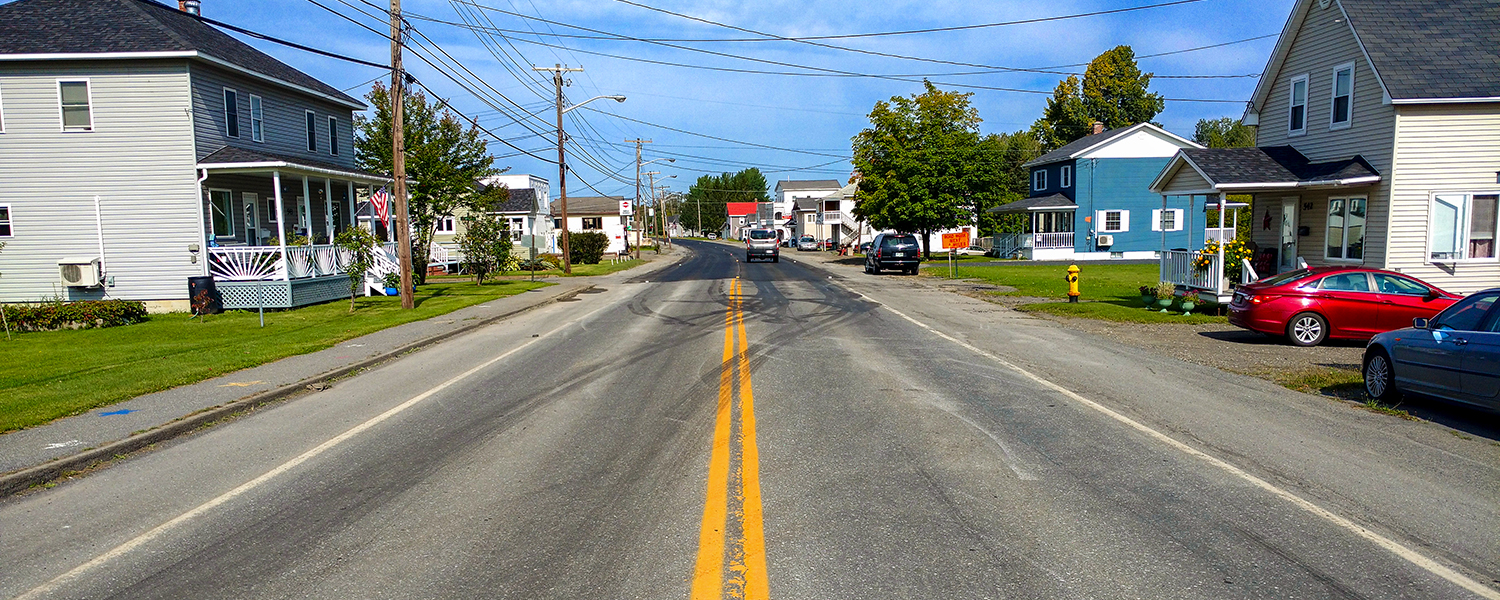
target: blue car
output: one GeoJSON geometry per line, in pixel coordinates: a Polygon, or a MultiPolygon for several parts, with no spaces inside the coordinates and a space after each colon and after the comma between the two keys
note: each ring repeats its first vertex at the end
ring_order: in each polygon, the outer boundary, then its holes
{"type": "Polygon", "coordinates": [[[1418,395],[1476,406],[1491,411],[1500,411],[1500,305],[1500,287],[1476,293],[1449,307],[1431,319],[1415,319],[1412,327],[1378,334],[1368,342],[1363,364],[1363,376],[1366,393],[1373,399],[1392,404],[1404,394],[1418,395]]]}

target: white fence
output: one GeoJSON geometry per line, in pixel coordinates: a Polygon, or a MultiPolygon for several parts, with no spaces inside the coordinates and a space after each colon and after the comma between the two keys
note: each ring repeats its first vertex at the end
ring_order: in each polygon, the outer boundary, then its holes
{"type": "Polygon", "coordinates": [[[1224,292],[1223,269],[1218,254],[1207,255],[1209,262],[1208,269],[1196,269],[1193,264],[1200,254],[1195,251],[1169,251],[1162,254],[1160,265],[1160,280],[1199,290],[1224,292]]]}

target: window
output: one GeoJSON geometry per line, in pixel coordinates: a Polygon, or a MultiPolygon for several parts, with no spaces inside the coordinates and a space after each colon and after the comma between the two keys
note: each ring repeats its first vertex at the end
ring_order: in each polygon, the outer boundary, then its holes
{"type": "Polygon", "coordinates": [[[807,224],[815,224],[816,219],[816,215],[812,213],[805,214],[804,222],[807,224]]]}
{"type": "Polygon", "coordinates": [[[1339,129],[1348,128],[1351,123],[1354,63],[1349,63],[1336,68],[1333,75],[1333,84],[1330,129],[1339,129]]]}
{"type": "Polygon", "coordinates": [[[1181,231],[1183,228],[1183,217],[1184,209],[1153,209],[1153,231],[1181,231]]]}
{"type": "Polygon", "coordinates": [[[1108,210],[1099,212],[1098,220],[1101,226],[1101,233],[1114,233],[1125,232],[1129,230],[1129,211],[1121,210],[1108,210]]]}
{"type": "Polygon", "coordinates": [[[582,223],[582,228],[586,230],[597,230],[602,229],[602,217],[584,217],[581,219],[582,223]]]}
{"type": "Polygon", "coordinates": [[[7,205],[0,205],[0,237],[8,238],[13,236],[11,210],[7,205]]]}
{"type": "Polygon", "coordinates": [[[1061,166],[1060,183],[1060,187],[1065,188],[1072,186],[1072,166],[1061,166]]]}
{"type": "Polygon", "coordinates": [[[330,116],[328,120],[330,140],[330,153],[335,156],[339,154],[339,144],[337,118],[330,116]]]}
{"type": "Polygon", "coordinates": [[[512,241],[519,241],[524,231],[524,218],[513,218],[510,219],[509,230],[512,241]]]}
{"type": "Polygon", "coordinates": [[[1324,278],[1321,282],[1321,289],[1329,291],[1370,292],[1367,275],[1363,272],[1353,272],[1334,275],[1324,278]]]}
{"type": "Polygon", "coordinates": [[[1293,135],[1300,135],[1306,132],[1306,116],[1308,81],[1308,75],[1302,75],[1291,79],[1289,110],[1289,133],[1293,135]]]}
{"type": "Polygon", "coordinates": [[[437,218],[436,233],[441,234],[451,234],[455,232],[455,219],[451,216],[445,216],[437,218]]]}
{"type": "Polygon", "coordinates": [[[209,194],[212,232],[212,238],[234,238],[233,220],[232,193],[228,190],[210,190],[209,194]]]}
{"type": "Polygon", "coordinates": [[[239,119],[237,99],[237,91],[229,88],[223,88],[225,123],[226,127],[225,132],[228,137],[239,138],[239,119]]]}
{"type": "Polygon", "coordinates": [[[93,131],[89,83],[86,79],[74,81],[59,81],[59,93],[62,127],[64,131],[93,131]]]}
{"type": "Polygon", "coordinates": [[[313,111],[305,111],[306,122],[307,150],[310,152],[317,152],[316,119],[313,111]]]}
{"type": "Polygon", "coordinates": [[[1429,232],[1429,257],[1431,261],[1483,260],[1492,261],[1497,258],[1496,247],[1497,229],[1500,229],[1499,212],[1500,194],[1466,194],[1434,194],[1431,204],[1432,221],[1429,232]]]}
{"type": "Polygon", "coordinates": [[[264,124],[263,105],[262,98],[255,95],[250,95],[250,112],[252,140],[256,142],[264,142],[264,124]]]}
{"type": "Polygon", "coordinates": [[[1326,234],[1326,258],[1362,261],[1365,230],[1366,198],[1330,198],[1328,202],[1328,214],[1326,234]]]}
{"type": "Polygon", "coordinates": [[[1476,331],[1486,315],[1493,307],[1500,294],[1489,293],[1487,294],[1476,294],[1465,299],[1440,313],[1434,320],[1430,328],[1436,330],[1440,329],[1466,331],[1476,331]]]}
{"type": "Polygon", "coordinates": [[[1038,170],[1033,173],[1033,184],[1034,190],[1039,191],[1045,190],[1047,185],[1047,174],[1045,170],[1038,170]]]}
{"type": "Polygon", "coordinates": [[[1426,296],[1429,292],[1429,288],[1410,279],[1394,275],[1378,273],[1372,273],[1376,283],[1376,291],[1385,294],[1407,295],[1414,296],[1426,296]]]}

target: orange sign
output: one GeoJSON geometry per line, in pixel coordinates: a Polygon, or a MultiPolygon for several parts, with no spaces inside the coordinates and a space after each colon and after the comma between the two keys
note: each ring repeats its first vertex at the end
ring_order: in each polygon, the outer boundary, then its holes
{"type": "Polygon", "coordinates": [[[950,233],[942,234],[942,249],[957,249],[968,248],[970,245],[970,239],[968,229],[958,233],[950,233]]]}

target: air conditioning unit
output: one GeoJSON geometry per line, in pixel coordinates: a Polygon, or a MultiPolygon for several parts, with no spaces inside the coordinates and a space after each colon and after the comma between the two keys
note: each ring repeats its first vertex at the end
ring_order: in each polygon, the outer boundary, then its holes
{"type": "Polygon", "coordinates": [[[58,261],[59,272],[63,285],[69,287],[83,287],[87,288],[100,287],[102,283],[102,272],[100,259],[96,257],[68,257],[58,261]]]}
{"type": "Polygon", "coordinates": [[[1096,239],[1096,245],[1100,247],[1109,247],[1113,245],[1113,235],[1098,235],[1096,239]]]}

